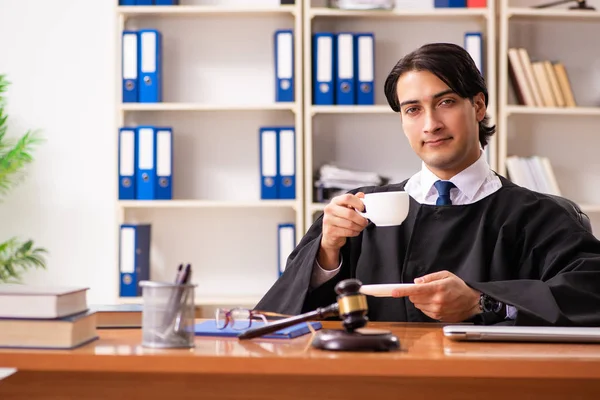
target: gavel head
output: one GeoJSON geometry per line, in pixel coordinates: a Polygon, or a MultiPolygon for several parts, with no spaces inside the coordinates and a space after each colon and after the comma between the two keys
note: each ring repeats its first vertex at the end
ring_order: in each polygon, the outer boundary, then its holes
{"type": "Polygon", "coordinates": [[[366,316],[368,309],[366,297],[364,294],[358,293],[362,284],[358,279],[347,279],[338,283],[335,288],[335,292],[337,293],[337,301],[339,309],[339,315],[342,319],[344,327],[348,332],[352,332],[356,329],[364,327],[368,321],[368,317],[366,316]]]}

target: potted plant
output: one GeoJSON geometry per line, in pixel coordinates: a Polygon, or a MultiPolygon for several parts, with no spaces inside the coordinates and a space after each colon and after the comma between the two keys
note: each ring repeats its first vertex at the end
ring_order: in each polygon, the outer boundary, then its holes
{"type": "MultiPolygon", "coordinates": [[[[41,141],[36,132],[28,131],[17,139],[6,138],[8,117],[5,112],[5,93],[9,84],[5,75],[0,74],[0,202],[6,194],[23,179],[25,167],[33,161],[32,152],[35,146],[41,141]]],[[[46,268],[44,256],[46,249],[35,246],[32,240],[23,241],[13,236],[0,244],[0,283],[22,283],[22,273],[31,268],[46,268]]]]}

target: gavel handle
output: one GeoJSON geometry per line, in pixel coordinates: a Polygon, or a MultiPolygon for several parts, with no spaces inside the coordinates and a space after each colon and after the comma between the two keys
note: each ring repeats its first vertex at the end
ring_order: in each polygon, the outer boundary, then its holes
{"type": "Polygon", "coordinates": [[[250,339],[268,334],[293,325],[313,319],[323,319],[332,316],[338,315],[339,307],[337,303],[335,303],[329,306],[317,309],[311,312],[287,318],[259,327],[250,329],[238,335],[239,340],[250,339]]]}

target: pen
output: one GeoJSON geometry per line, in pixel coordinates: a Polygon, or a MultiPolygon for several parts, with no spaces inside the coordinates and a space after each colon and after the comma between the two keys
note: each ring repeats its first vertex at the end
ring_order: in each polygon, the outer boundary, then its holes
{"type": "MultiPolygon", "coordinates": [[[[174,307],[178,307],[174,310],[175,316],[176,314],[174,329],[175,332],[180,333],[181,325],[182,314],[183,310],[182,308],[188,300],[188,294],[187,290],[183,288],[177,289],[178,295],[178,299],[177,303],[174,307]]],[[[191,277],[191,265],[187,264],[180,275],[180,280],[179,284],[183,285],[187,285],[191,277]]]]}
{"type": "MultiPolygon", "coordinates": [[[[181,299],[181,289],[177,288],[170,293],[167,309],[172,311],[166,315],[163,324],[165,326],[172,326],[174,318],[177,312],[177,306],[181,299]]],[[[183,263],[178,265],[175,281],[175,285],[181,284],[183,277],[184,271],[184,267],[183,263]]]]}
{"type": "Polygon", "coordinates": [[[180,284],[188,284],[191,276],[191,266],[192,265],[188,264],[183,268],[183,270],[179,275],[179,279],[177,283],[180,284]]]}
{"type": "Polygon", "coordinates": [[[176,284],[178,284],[180,281],[181,276],[183,267],[183,264],[179,264],[178,269],[176,274],[175,283],[176,284]]]}

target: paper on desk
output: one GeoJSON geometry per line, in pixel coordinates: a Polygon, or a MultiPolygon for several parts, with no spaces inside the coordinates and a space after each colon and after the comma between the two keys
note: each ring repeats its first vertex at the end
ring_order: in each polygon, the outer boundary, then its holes
{"type": "Polygon", "coordinates": [[[0,368],[0,381],[14,374],[17,370],[18,369],[12,368],[0,368]]]}

